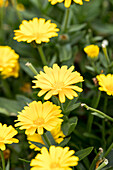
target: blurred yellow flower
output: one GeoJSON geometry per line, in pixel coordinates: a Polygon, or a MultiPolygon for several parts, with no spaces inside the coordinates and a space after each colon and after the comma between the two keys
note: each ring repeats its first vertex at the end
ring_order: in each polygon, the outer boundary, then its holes
{"type": "MultiPolygon", "coordinates": [[[[72,0],[49,0],[47,1],[51,2],[52,5],[56,5],[54,4],[64,2],[65,7],[68,8],[69,8],[72,2],[72,0]]],[[[83,5],[83,0],[73,0],[74,2],[78,4],[83,5]]],[[[91,1],[89,0],[84,0],[87,1],[91,1]]]]}
{"type": "Polygon", "coordinates": [[[99,47],[96,45],[92,45],[94,44],[87,46],[84,48],[85,53],[89,56],[87,57],[93,58],[97,58],[99,54],[99,47]]]}
{"type": "MultiPolygon", "coordinates": [[[[63,139],[65,136],[62,131],[61,129],[61,125],[57,125],[51,132],[52,135],[56,143],[60,143],[64,140],[63,139]]],[[[35,133],[34,135],[28,135],[27,137],[28,141],[30,141],[36,142],[40,143],[44,145],[43,139],[42,139],[41,135],[35,133]]],[[[41,149],[39,148],[35,145],[30,142],[29,142],[30,144],[30,148],[35,150],[36,151],[41,149]]]]}
{"type": "Polygon", "coordinates": [[[50,40],[50,38],[58,36],[58,33],[56,33],[60,30],[57,28],[56,29],[57,25],[55,23],[51,23],[51,20],[45,21],[45,19],[41,18],[37,19],[39,18],[32,18],[34,19],[29,21],[23,20],[21,25],[19,26],[19,30],[15,30],[15,35],[14,39],[18,41],[19,42],[23,41],[27,41],[27,43],[32,43],[30,42],[34,41],[38,44],[41,44],[43,42],[49,42],[50,40]]]}
{"type": "Polygon", "coordinates": [[[8,5],[8,0],[0,0],[0,7],[4,7],[3,6],[7,7],[8,5]]]}
{"type": "Polygon", "coordinates": [[[100,91],[104,91],[109,95],[113,95],[113,74],[103,75],[105,74],[101,74],[97,76],[96,77],[100,86],[99,89],[100,91]]]}
{"type": "Polygon", "coordinates": [[[15,53],[15,51],[8,46],[0,46],[0,72],[3,77],[3,78],[7,78],[11,76],[15,76],[13,77],[17,78],[19,74],[19,62],[18,64],[19,55],[15,53]]]}
{"type": "Polygon", "coordinates": [[[0,122],[0,148],[2,151],[6,149],[5,144],[6,144],[18,143],[20,141],[18,139],[14,138],[13,137],[18,133],[11,125],[7,127],[7,125],[6,124],[2,125],[0,122]]]}
{"type": "Polygon", "coordinates": [[[63,120],[59,118],[63,116],[61,113],[60,107],[55,105],[51,102],[48,101],[43,103],[41,101],[35,102],[37,101],[34,101],[30,103],[29,106],[25,106],[24,108],[25,109],[21,111],[23,112],[19,112],[18,119],[17,118],[16,122],[19,122],[15,124],[16,128],[17,126],[21,126],[20,129],[26,129],[25,133],[28,135],[33,135],[36,131],[37,129],[38,134],[42,135],[44,130],[44,128],[49,131],[50,131],[55,128],[57,124],[61,123],[63,120]]]}
{"type": "Polygon", "coordinates": [[[24,11],[25,9],[24,5],[22,3],[18,3],[16,7],[17,10],[20,11],[24,11]]]}
{"type": "Polygon", "coordinates": [[[41,73],[34,77],[38,80],[33,80],[33,83],[35,83],[35,87],[34,85],[33,88],[38,88],[42,89],[38,94],[38,96],[41,96],[47,92],[49,92],[45,95],[44,99],[47,100],[51,98],[53,94],[54,95],[59,95],[59,99],[61,103],[64,103],[65,101],[65,95],[68,99],[72,100],[73,98],[78,96],[78,94],[74,91],[76,90],[78,92],[82,92],[82,88],[79,87],[75,85],[76,83],[83,82],[83,77],[77,71],[73,72],[72,71],[74,70],[74,66],[71,66],[68,70],[66,65],[65,65],[60,68],[56,63],[55,65],[54,63],[53,68],[47,67],[49,66],[44,66],[44,69],[45,73],[41,71],[39,72],[41,73]]]}
{"type": "Polygon", "coordinates": [[[75,151],[73,150],[69,150],[69,147],[67,147],[63,148],[59,146],[55,147],[56,146],[50,146],[49,151],[48,152],[47,148],[43,147],[41,150],[41,154],[36,154],[38,155],[34,158],[36,159],[31,160],[30,166],[34,166],[30,169],[32,170],[36,170],[36,169],[40,170],[44,169],[42,170],[54,170],[52,169],[60,170],[72,170],[71,166],[77,166],[78,164],[79,159],[78,157],[73,155],[75,151]]]}

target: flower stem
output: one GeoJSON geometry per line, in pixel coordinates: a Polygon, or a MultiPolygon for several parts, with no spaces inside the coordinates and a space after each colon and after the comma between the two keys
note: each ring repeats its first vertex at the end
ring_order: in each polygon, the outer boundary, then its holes
{"type": "Polygon", "coordinates": [[[70,8],[66,8],[65,14],[62,26],[61,30],[61,34],[62,33],[66,32],[68,24],[69,16],[70,8]]]}
{"type": "Polygon", "coordinates": [[[108,163],[108,160],[106,158],[104,161],[96,170],[100,170],[105,167],[108,163]]]}
{"type": "Polygon", "coordinates": [[[107,157],[107,156],[113,148],[113,142],[108,149],[103,156],[103,157],[107,157]]]}
{"type": "Polygon", "coordinates": [[[31,63],[28,62],[24,65],[28,66],[31,71],[36,75],[39,73],[37,71],[31,63]]]}
{"type": "Polygon", "coordinates": [[[81,103],[81,106],[86,108],[88,110],[92,110],[90,111],[96,112],[105,118],[113,122],[113,118],[98,110],[88,106],[87,105],[83,103],[82,105],[81,103]]]}
{"type": "Polygon", "coordinates": [[[1,157],[2,161],[2,164],[3,170],[5,170],[5,161],[3,153],[4,152],[0,150],[1,157]]]}
{"type": "Polygon", "coordinates": [[[1,78],[1,86],[5,94],[8,98],[12,98],[12,95],[11,90],[9,84],[6,79],[1,78]]]}
{"type": "Polygon", "coordinates": [[[17,0],[11,0],[11,2],[17,14],[18,18],[20,22],[23,20],[21,15],[20,14],[20,13],[17,9],[17,0]]]}
{"type": "Polygon", "coordinates": [[[102,43],[102,48],[107,62],[109,66],[110,62],[107,50],[106,46],[103,44],[102,43]]]}
{"type": "Polygon", "coordinates": [[[42,136],[43,140],[44,138],[44,143],[48,145],[49,148],[51,145],[51,144],[46,134],[44,133],[42,136]]]}
{"type": "Polygon", "coordinates": [[[45,56],[41,45],[38,45],[37,48],[39,52],[43,65],[47,65],[46,57],[45,56]]]}

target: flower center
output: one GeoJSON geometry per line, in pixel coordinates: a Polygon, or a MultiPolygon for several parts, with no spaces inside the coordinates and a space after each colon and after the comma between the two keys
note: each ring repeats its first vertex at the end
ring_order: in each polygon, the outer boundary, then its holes
{"type": "Polygon", "coordinates": [[[64,83],[62,82],[57,82],[53,84],[53,89],[55,89],[59,91],[63,90],[61,89],[64,88],[64,83]]]}
{"type": "Polygon", "coordinates": [[[106,89],[108,89],[108,90],[113,92],[113,85],[108,85],[107,84],[106,89]]]}
{"type": "Polygon", "coordinates": [[[38,126],[40,126],[44,124],[44,119],[43,118],[39,118],[36,120],[34,120],[34,124],[38,126]]]}
{"type": "Polygon", "coordinates": [[[52,169],[56,169],[60,168],[60,164],[55,162],[53,162],[52,164],[51,162],[50,168],[52,169]]]}

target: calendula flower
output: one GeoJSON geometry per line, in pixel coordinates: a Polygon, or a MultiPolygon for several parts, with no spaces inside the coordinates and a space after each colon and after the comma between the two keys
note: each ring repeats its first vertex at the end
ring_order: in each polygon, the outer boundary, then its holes
{"type": "Polygon", "coordinates": [[[15,30],[15,35],[14,39],[18,41],[19,42],[23,41],[27,41],[27,43],[32,43],[30,42],[34,41],[38,44],[41,44],[43,42],[49,42],[50,40],[50,38],[58,36],[58,33],[56,33],[60,30],[57,28],[56,29],[57,25],[55,23],[51,23],[51,20],[45,21],[45,19],[41,18],[37,19],[39,18],[32,18],[34,19],[29,21],[23,20],[21,25],[19,26],[19,30],[15,30]]]}
{"type": "MultiPolygon", "coordinates": [[[[54,4],[64,2],[64,6],[67,8],[69,8],[72,2],[74,2],[78,4],[83,5],[83,0],[49,0],[47,1],[51,2],[52,5],[56,5],[54,4]]],[[[84,0],[87,1],[91,1],[89,0],[84,0]]]]}
{"type": "Polygon", "coordinates": [[[18,77],[19,73],[19,62],[18,64],[19,55],[15,53],[15,51],[8,46],[0,46],[0,72],[3,77],[3,78],[7,78],[13,76],[16,78],[18,77]]]}
{"type": "Polygon", "coordinates": [[[66,65],[65,65],[60,68],[56,63],[55,65],[54,63],[53,68],[47,67],[49,66],[44,66],[44,72],[40,71],[40,72],[41,73],[34,77],[38,80],[33,80],[33,83],[35,83],[35,87],[34,85],[33,88],[38,88],[42,89],[38,94],[38,96],[41,96],[47,92],[47,93],[44,98],[46,100],[50,99],[52,96],[53,95],[59,95],[60,102],[63,103],[65,102],[65,96],[71,100],[75,97],[79,96],[78,95],[75,91],[76,90],[78,92],[82,92],[82,88],[79,87],[75,85],[76,83],[83,82],[83,77],[77,71],[73,72],[72,71],[74,70],[74,66],[71,66],[68,70],[66,65]]]}
{"type": "Polygon", "coordinates": [[[8,5],[8,0],[0,0],[0,7],[4,7],[3,6],[7,7],[8,5]]]}
{"type": "Polygon", "coordinates": [[[0,122],[0,148],[2,151],[6,149],[5,143],[6,144],[18,143],[20,141],[17,139],[12,137],[14,137],[18,132],[10,125],[10,126],[5,125],[7,124],[2,125],[0,122]]]}
{"type": "Polygon", "coordinates": [[[20,112],[19,111],[18,119],[15,121],[20,121],[14,125],[17,127],[17,126],[21,126],[20,129],[26,129],[25,133],[31,135],[33,135],[37,130],[38,134],[42,135],[44,130],[45,129],[49,131],[53,130],[56,126],[58,124],[62,122],[63,120],[59,118],[63,116],[61,113],[60,107],[55,105],[51,102],[47,101],[48,102],[42,103],[41,101],[35,102],[37,101],[34,101],[30,103],[29,106],[25,106],[24,108],[25,109],[20,112]]]}
{"type": "MultiPolygon", "coordinates": [[[[51,132],[52,135],[56,143],[61,143],[63,140],[65,136],[62,131],[61,129],[61,125],[57,125],[51,132]]],[[[35,133],[34,135],[28,135],[27,137],[28,141],[30,141],[36,142],[40,143],[44,145],[43,139],[42,139],[41,135],[35,133]]],[[[39,148],[35,145],[30,142],[29,142],[30,144],[30,148],[35,150],[36,151],[41,149],[39,148]]]]}
{"type": "Polygon", "coordinates": [[[100,86],[99,89],[100,91],[104,91],[109,95],[113,95],[113,74],[103,75],[105,74],[101,74],[97,76],[96,77],[100,86]]]}
{"type": "Polygon", "coordinates": [[[99,47],[96,45],[88,45],[90,46],[86,46],[84,49],[85,53],[89,56],[87,57],[93,58],[97,58],[99,54],[99,47]]]}
{"type": "Polygon", "coordinates": [[[41,150],[41,154],[36,154],[38,155],[34,158],[36,159],[31,160],[30,166],[34,166],[30,169],[32,170],[36,170],[36,169],[40,170],[44,169],[42,170],[54,170],[52,169],[61,170],[72,170],[71,166],[77,166],[78,164],[79,159],[78,157],[73,155],[75,151],[73,150],[69,150],[69,147],[67,147],[63,148],[59,146],[55,147],[56,146],[50,146],[49,151],[48,151],[46,147],[43,147],[41,150]]]}
{"type": "Polygon", "coordinates": [[[16,7],[17,10],[21,12],[25,10],[25,8],[23,4],[22,3],[18,3],[16,7]]]}

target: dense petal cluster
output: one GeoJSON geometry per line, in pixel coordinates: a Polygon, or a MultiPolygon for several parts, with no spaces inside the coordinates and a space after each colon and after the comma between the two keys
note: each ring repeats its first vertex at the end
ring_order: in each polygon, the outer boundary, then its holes
{"type": "MultiPolygon", "coordinates": [[[[51,2],[52,5],[56,5],[54,4],[64,2],[65,7],[68,8],[69,8],[72,2],[72,1],[72,0],[49,0],[47,1],[51,2]]],[[[74,2],[78,4],[83,5],[83,0],[73,0],[73,1],[74,2]]],[[[87,1],[91,1],[89,0],[84,0],[87,1]]]]}
{"type": "Polygon", "coordinates": [[[6,124],[2,125],[0,122],[0,148],[1,150],[5,150],[6,149],[5,144],[19,143],[18,142],[20,141],[17,139],[12,137],[14,137],[18,132],[10,125],[8,128],[6,124]]]}
{"type": "Polygon", "coordinates": [[[15,35],[14,39],[18,41],[19,42],[23,41],[27,41],[27,43],[32,43],[30,42],[34,41],[38,44],[41,44],[43,42],[49,42],[50,40],[50,38],[58,36],[58,33],[56,33],[60,30],[57,28],[56,29],[57,25],[55,23],[51,23],[51,20],[45,21],[45,19],[41,18],[37,19],[39,18],[32,18],[34,19],[29,21],[23,20],[21,25],[19,26],[19,30],[15,30],[15,35]]]}
{"type": "MultiPolygon", "coordinates": [[[[61,129],[61,125],[57,125],[51,132],[52,135],[56,143],[60,143],[64,140],[63,139],[65,136],[62,131],[61,129]]],[[[42,139],[41,135],[35,133],[34,135],[28,135],[27,137],[28,141],[30,141],[36,142],[40,143],[44,145],[43,139],[42,139]]],[[[30,148],[36,150],[40,150],[40,148],[39,148],[35,145],[30,142],[29,142],[30,144],[30,148]]]]}
{"type": "Polygon", "coordinates": [[[3,6],[7,7],[8,5],[8,0],[3,1],[5,0],[0,0],[0,7],[4,7],[3,6]]]}
{"type": "Polygon", "coordinates": [[[53,130],[56,126],[58,124],[62,122],[63,120],[59,118],[63,116],[61,113],[60,107],[55,105],[51,102],[47,101],[48,102],[42,103],[41,101],[35,102],[37,101],[34,101],[30,103],[29,106],[25,106],[23,111],[19,113],[18,118],[16,121],[20,121],[14,125],[17,127],[17,126],[21,126],[20,129],[26,129],[25,133],[31,135],[33,135],[36,131],[37,129],[38,134],[42,135],[44,131],[44,128],[49,131],[53,130]]]}
{"type": "Polygon", "coordinates": [[[87,46],[84,48],[85,53],[89,56],[87,57],[93,58],[97,58],[99,54],[99,47],[96,45],[92,45],[94,44],[87,46]]]}
{"type": "Polygon", "coordinates": [[[0,72],[3,77],[3,78],[7,78],[11,76],[15,76],[13,77],[17,78],[19,74],[19,62],[18,64],[19,55],[15,53],[15,51],[8,46],[0,46],[0,72]]]}
{"type": "Polygon", "coordinates": [[[83,77],[77,71],[73,72],[72,71],[74,70],[74,66],[71,66],[68,70],[66,65],[65,65],[60,68],[56,63],[55,65],[54,63],[53,68],[47,67],[49,66],[44,66],[44,72],[40,71],[40,72],[41,73],[34,77],[38,80],[33,80],[33,83],[35,83],[35,87],[34,85],[33,88],[38,88],[42,89],[38,94],[38,96],[41,96],[47,92],[49,92],[45,95],[44,99],[47,100],[51,98],[53,94],[54,95],[59,95],[60,102],[63,103],[65,102],[65,96],[70,99],[74,99],[73,98],[78,96],[78,94],[74,91],[82,92],[82,88],[79,87],[75,85],[76,83],[83,82],[83,77]]]}
{"type": "Polygon", "coordinates": [[[54,170],[52,169],[61,170],[72,170],[71,166],[77,166],[78,164],[79,159],[78,157],[73,155],[74,154],[74,150],[69,150],[69,147],[61,148],[63,147],[57,146],[59,147],[51,146],[50,147],[48,152],[47,148],[43,147],[41,150],[41,154],[37,154],[37,156],[32,160],[30,165],[34,167],[31,168],[31,170],[37,170],[35,169],[42,170],[54,170]]]}
{"type": "Polygon", "coordinates": [[[100,91],[104,91],[109,95],[113,95],[113,74],[103,75],[105,74],[101,74],[97,76],[96,77],[100,86],[99,89],[100,91]]]}

